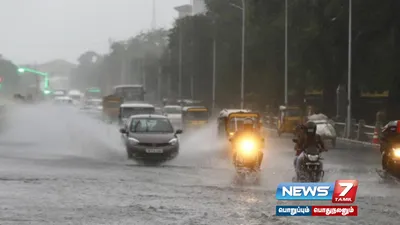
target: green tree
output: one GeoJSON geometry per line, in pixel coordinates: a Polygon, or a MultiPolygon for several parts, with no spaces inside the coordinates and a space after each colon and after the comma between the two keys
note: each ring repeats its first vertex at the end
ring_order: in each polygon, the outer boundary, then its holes
{"type": "Polygon", "coordinates": [[[1,92],[2,93],[8,95],[16,94],[15,93],[17,89],[18,91],[19,77],[17,71],[18,67],[11,61],[6,59],[1,56],[0,57],[0,76],[2,80],[1,87],[2,85],[1,92]]]}
{"type": "MultiPolygon", "coordinates": [[[[126,69],[130,83],[145,83],[150,92],[157,90],[160,83],[165,84],[167,80],[171,80],[171,87],[164,85],[159,95],[168,95],[168,89],[178,91],[179,57],[179,44],[182,44],[182,93],[184,97],[191,97],[191,80],[195,81],[194,97],[211,102],[212,85],[213,39],[217,44],[217,105],[226,106],[240,101],[241,43],[241,11],[231,5],[231,3],[241,6],[241,0],[206,0],[208,11],[205,15],[190,16],[176,20],[172,30],[158,30],[143,32],[126,41],[111,43],[110,53],[105,55],[96,63],[89,63],[90,52],[80,59],[80,65],[77,70],[87,85],[99,76],[102,83],[119,85],[121,72],[126,69]]],[[[290,104],[302,104],[306,89],[323,89],[323,96],[320,102],[323,112],[329,115],[335,115],[336,87],[347,83],[348,63],[348,42],[349,0],[289,0],[288,13],[288,68],[290,104]]],[[[359,91],[390,90],[388,109],[393,114],[399,111],[400,102],[400,66],[396,61],[400,55],[400,48],[398,44],[400,17],[397,12],[400,2],[395,0],[378,1],[374,0],[353,0],[352,59],[352,104],[355,117],[360,118],[372,107],[366,107],[365,100],[359,98],[359,91]]],[[[284,104],[284,77],[285,65],[284,56],[285,6],[283,0],[246,0],[246,14],[245,73],[245,87],[246,101],[252,101],[259,104],[284,104]]]]}

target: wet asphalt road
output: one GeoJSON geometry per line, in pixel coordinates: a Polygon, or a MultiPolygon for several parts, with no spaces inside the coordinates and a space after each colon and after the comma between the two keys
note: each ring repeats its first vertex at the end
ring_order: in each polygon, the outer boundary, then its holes
{"type": "MultiPolygon", "coordinates": [[[[360,210],[360,217],[348,218],[275,217],[275,192],[278,182],[291,182],[293,174],[293,145],[290,141],[290,137],[278,138],[274,135],[267,136],[264,162],[260,185],[238,185],[233,183],[235,173],[228,156],[223,150],[224,143],[216,140],[214,131],[212,127],[193,133],[185,133],[181,138],[181,154],[174,160],[159,167],[147,167],[139,166],[127,159],[116,127],[105,123],[72,107],[67,106],[31,105],[29,106],[15,106],[10,111],[9,120],[0,134],[0,224],[104,224],[108,225],[117,224],[180,224],[184,225],[197,224],[233,224],[237,225],[268,224],[397,224],[400,219],[399,210],[399,184],[383,181],[374,170],[379,167],[379,155],[377,151],[369,147],[341,144],[324,155],[324,160],[326,173],[324,181],[332,182],[337,179],[358,179],[360,183],[357,200],[360,210]]],[[[318,204],[309,202],[279,202],[279,204],[318,204]]]]}

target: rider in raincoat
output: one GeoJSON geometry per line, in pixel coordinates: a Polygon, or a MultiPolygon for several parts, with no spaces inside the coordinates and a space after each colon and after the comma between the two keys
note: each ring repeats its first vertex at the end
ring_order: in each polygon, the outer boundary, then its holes
{"type": "Polygon", "coordinates": [[[326,151],[324,143],[321,138],[317,133],[316,135],[316,124],[313,122],[308,121],[305,125],[300,125],[299,130],[298,138],[296,140],[295,150],[296,152],[296,156],[294,161],[296,173],[297,175],[301,170],[301,166],[304,161],[304,156],[305,158],[304,151],[305,149],[310,146],[315,145],[321,150],[319,151],[326,151]]]}

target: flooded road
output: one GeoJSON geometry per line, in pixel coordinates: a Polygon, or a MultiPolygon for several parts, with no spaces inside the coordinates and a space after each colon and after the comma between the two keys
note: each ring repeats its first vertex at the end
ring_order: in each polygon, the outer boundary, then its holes
{"type": "Polygon", "coordinates": [[[186,132],[181,137],[181,147],[180,154],[177,158],[158,167],[143,167],[127,159],[125,150],[122,145],[117,125],[103,123],[98,117],[86,114],[73,107],[45,105],[14,106],[10,111],[7,126],[0,134],[0,224],[133,224],[137,225],[144,224],[246,224],[397,224],[400,218],[398,211],[400,199],[397,184],[383,182],[374,170],[379,167],[379,152],[369,147],[339,144],[336,149],[331,149],[324,155],[325,175],[324,181],[333,182],[337,179],[358,179],[360,184],[356,204],[360,206],[359,217],[349,218],[275,217],[275,204],[317,204],[309,202],[305,203],[279,202],[275,199],[276,186],[281,182],[291,182],[293,174],[293,144],[289,137],[278,138],[274,135],[266,136],[266,146],[260,185],[237,185],[233,183],[235,172],[224,141],[217,140],[214,125],[195,132],[186,132]]]}

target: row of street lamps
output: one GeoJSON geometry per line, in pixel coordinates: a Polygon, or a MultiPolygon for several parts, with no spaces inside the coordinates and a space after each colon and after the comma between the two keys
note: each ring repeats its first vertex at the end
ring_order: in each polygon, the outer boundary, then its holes
{"type": "MultiPolygon", "coordinates": [[[[347,92],[348,96],[347,113],[346,130],[347,136],[350,135],[351,108],[351,76],[352,78],[351,69],[351,60],[352,52],[351,54],[352,42],[351,43],[352,35],[351,33],[352,29],[352,0],[349,0],[349,5],[348,46],[348,77],[347,92]]],[[[240,104],[242,109],[244,108],[244,99],[245,57],[245,47],[246,7],[245,0],[242,0],[242,5],[241,7],[232,3],[231,2],[231,6],[235,7],[242,10],[242,32],[241,55],[241,100],[240,104]]],[[[288,0],[285,0],[285,57],[284,80],[284,101],[285,105],[288,105],[288,0]]],[[[214,37],[213,46],[213,70],[212,89],[213,87],[212,96],[212,104],[213,110],[215,107],[215,100],[216,78],[216,42],[214,37]]],[[[179,93],[179,97],[182,98],[182,35],[179,31],[179,93]]]]}

